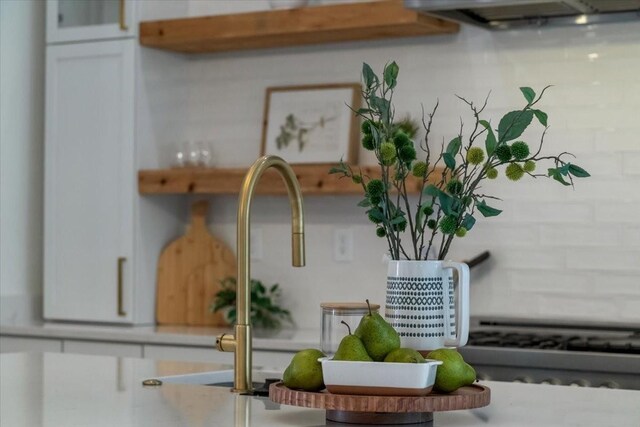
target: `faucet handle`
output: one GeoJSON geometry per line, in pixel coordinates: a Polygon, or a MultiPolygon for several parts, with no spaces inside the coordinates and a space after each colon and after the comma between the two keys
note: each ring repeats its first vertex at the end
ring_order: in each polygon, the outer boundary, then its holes
{"type": "Polygon", "coordinates": [[[224,333],[216,337],[216,347],[218,351],[225,352],[231,352],[235,351],[236,345],[236,340],[234,335],[226,333],[224,333]]]}

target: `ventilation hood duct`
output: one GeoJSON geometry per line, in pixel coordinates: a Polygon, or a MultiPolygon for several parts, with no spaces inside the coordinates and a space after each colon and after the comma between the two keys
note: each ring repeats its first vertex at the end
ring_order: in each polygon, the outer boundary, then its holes
{"type": "Polygon", "coordinates": [[[490,29],[506,29],[522,27],[557,25],[580,25],[609,22],[640,21],[640,0],[484,0],[404,0],[405,7],[438,16],[443,18],[476,25],[490,29]]]}

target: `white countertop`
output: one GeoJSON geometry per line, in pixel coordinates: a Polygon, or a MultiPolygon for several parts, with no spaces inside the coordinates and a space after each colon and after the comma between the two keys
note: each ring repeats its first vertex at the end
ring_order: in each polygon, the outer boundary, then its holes
{"type": "MultiPolygon", "coordinates": [[[[58,339],[92,340],[96,341],[185,346],[210,347],[214,346],[216,336],[226,332],[232,332],[232,328],[195,327],[181,326],[137,326],[115,325],[99,325],[76,323],[64,323],[32,321],[9,324],[7,323],[0,324],[0,335],[11,336],[25,336],[41,338],[58,339]]],[[[284,329],[270,336],[260,336],[261,332],[254,329],[253,348],[257,350],[292,351],[318,347],[320,343],[320,331],[316,329],[284,329]]]]}
{"type": "MultiPolygon", "coordinates": [[[[326,426],[325,411],[274,404],[267,399],[236,395],[221,387],[167,384],[151,388],[140,385],[143,379],[159,376],[229,368],[221,365],[64,354],[0,354],[0,425],[16,427],[59,426],[69,427],[108,426],[131,427],[198,426],[326,426]]],[[[491,388],[492,400],[489,406],[482,409],[435,413],[434,426],[474,426],[480,424],[499,426],[597,426],[640,427],[640,391],[619,390],[495,382],[482,382],[491,388]]]]}

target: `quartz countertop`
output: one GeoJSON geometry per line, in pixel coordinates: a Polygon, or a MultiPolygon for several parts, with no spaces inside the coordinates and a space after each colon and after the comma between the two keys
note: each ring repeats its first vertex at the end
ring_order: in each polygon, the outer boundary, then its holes
{"type": "MultiPolygon", "coordinates": [[[[143,379],[168,375],[228,369],[225,365],[191,363],[69,354],[18,353],[0,355],[0,425],[16,427],[61,426],[69,427],[78,426],[162,427],[167,426],[318,426],[327,424],[324,411],[276,404],[264,398],[237,395],[222,387],[169,384],[151,388],[140,385],[143,379]]],[[[494,426],[596,426],[637,427],[640,423],[640,391],[494,382],[482,382],[491,388],[492,402],[487,408],[434,413],[434,426],[472,426],[483,424],[494,426]]]]}
{"type": "MultiPolygon", "coordinates": [[[[187,346],[210,347],[215,346],[215,337],[226,332],[232,332],[232,328],[199,327],[179,326],[137,326],[47,322],[33,320],[28,322],[8,323],[0,324],[0,335],[11,336],[25,336],[37,338],[88,340],[107,342],[114,342],[187,346]]],[[[296,351],[308,348],[317,348],[320,344],[320,329],[283,329],[270,335],[262,335],[262,331],[254,329],[253,346],[254,350],[296,351]]]]}

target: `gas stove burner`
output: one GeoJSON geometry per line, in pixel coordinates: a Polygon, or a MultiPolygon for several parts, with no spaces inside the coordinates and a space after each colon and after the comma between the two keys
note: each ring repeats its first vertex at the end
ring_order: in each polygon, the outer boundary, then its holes
{"type": "Polygon", "coordinates": [[[468,346],[518,348],[594,352],[599,352],[633,354],[640,354],[640,335],[636,334],[620,337],[610,337],[594,335],[584,336],[572,334],[568,335],[525,332],[487,331],[474,331],[469,334],[468,346]]]}

